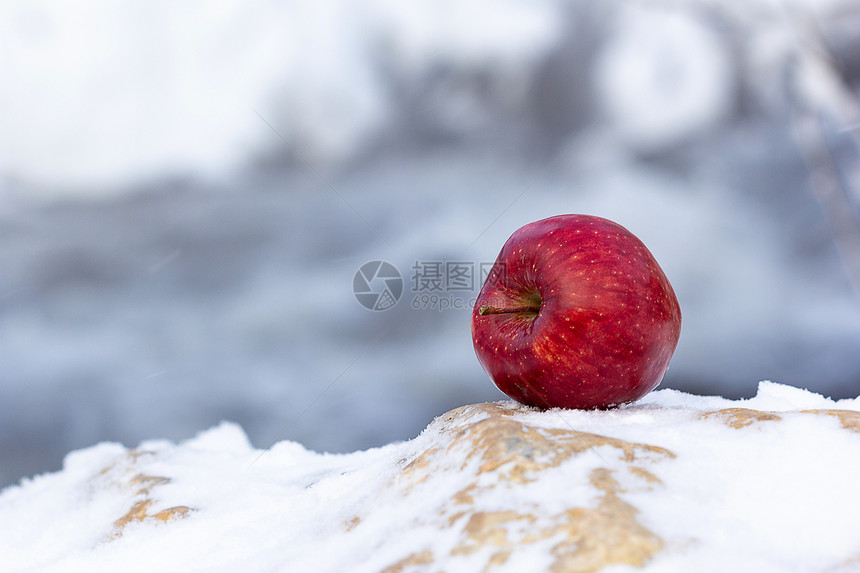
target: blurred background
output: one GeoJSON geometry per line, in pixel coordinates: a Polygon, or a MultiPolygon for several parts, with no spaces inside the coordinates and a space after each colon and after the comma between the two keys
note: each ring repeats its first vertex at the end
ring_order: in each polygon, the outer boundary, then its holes
{"type": "MultiPolygon", "coordinates": [[[[840,398],[860,394],[860,233],[857,216],[860,54],[860,2],[847,0],[605,2],[597,0],[443,0],[148,2],[7,1],[0,5],[0,485],[60,467],[65,452],[108,439],[132,446],[147,438],[184,439],[225,419],[240,423],[258,448],[289,438],[316,450],[343,452],[413,437],[437,414],[466,403],[503,398],[479,367],[470,342],[468,301],[478,293],[480,264],[492,262],[506,238],[524,223],[559,213],[590,213],[617,220],[648,244],[674,285],[685,317],[681,341],[662,387],[748,398],[764,378],[840,398]],[[390,262],[402,275],[403,291],[394,308],[369,311],[353,295],[355,271],[374,259],[390,262]],[[465,262],[477,270],[472,290],[420,283],[434,263],[465,262]]],[[[380,277],[368,276],[368,288],[381,289],[380,277]]]]}

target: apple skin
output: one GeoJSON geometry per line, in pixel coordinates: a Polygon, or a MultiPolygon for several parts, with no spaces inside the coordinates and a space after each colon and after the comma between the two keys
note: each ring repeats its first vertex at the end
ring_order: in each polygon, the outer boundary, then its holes
{"type": "Polygon", "coordinates": [[[479,362],[501,391],[521,403],[541,408],[607,408],[639,399],[660,384],[679,340],[682,318],[677,298],[665,274],[644,244],[625,228],[607,219],[586,215],[559,215],[528,224],[516,231],[504,245],[479,294],[471,318],[472,339],[479,362]]]}

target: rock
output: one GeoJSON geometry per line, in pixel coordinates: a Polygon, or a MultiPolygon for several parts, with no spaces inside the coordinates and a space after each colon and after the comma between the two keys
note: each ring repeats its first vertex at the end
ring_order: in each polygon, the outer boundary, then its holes
{"type": "MultiPolygon", "coordinates": [[[[627,471],[637,478],[639,487],[649,489],[660,485],[660,480],[646,468],[675,455],[663,447],[625,441],[572,429],[542,429],[516,420],[513,411],[494,404],[481,404],[457,409],[445,415],[427,430],[445,436],[446,447],[433,447],[421,452],[405,466],[393,485],[406,497],[444,486],[446,471],[468,475],[467,484],[457,491],[428,518],[419,520],[418,526],[460,530],[450,547],[440,550],[438,542],[405,558],[406,562],[417,559],[439,563],[480,553],[482,558],[471,560],[486,572],[507,562],[514,551],[550,541],[550,571],[577,572],[597,571],[607,565],[620,563],[640,566],[663,547],[663,540],[637,521],[637,509],[624,500],[625,491],[613,475],[619,471],[627,471]],[[594,468],[582,477],[597,503],[595,507],[570,506],[558,511],[548,506],[540,492],[542,473],[559,467],[563,462],[601,446],[622,463],[622,469],[594,468]]],[[[404,561],[391,565],[396,570],[404,561]]]]}
{"type": "MultiPolygon", "coordinates": [[[[564,427],[552,428],[528,423],[528,410],[507,404],[468,405],[441,416],[424,432],[441,438],[402,462],[402,469],[390,486],[408,503],[409,498],[434,496],[443,500],[410,523],[410,527],[454,534],[426,539],[426,544],[383,568],[383,572],[416,571],[545,571],[575,573],[595,572],[616,564],[645,569],[662,553],[675,554],[687,547],[710,543],[709,539],[693,538],[666,540],[650,526],[628,494],[673,496],[660,476],[661,469],[679,457],[674,451],[657,444],[629,441],[573,428],[556,412],[564,427]],[[546,495],[548,484],[561,485],[557,479],[562,465],[573,468],[578,457],[591,458],[587,469],[566,472],[573,495],[560,488],[546,495]],[[450,484],[446,476],[455,473],[466,478],[464,487],[439,495],[450,484]]],[[[772,424],[812,416],[837,418],[845,430],[860,432],[860,411],[830,409],[769,411],[737,407],[697,412],[699,421],[716,420],[734,430],[753,431],[761,424],[772,424]]],[[[834,570],[846,570],[857,559],[853,556],[834,566],[834,570]]],[[[540,413],[544,422],[553,412],[540,413]]],[[[699,570],[712,570],[700,564],[699,570]]]]}
{"type": "Polygon", "coordinates": [[[754,399],[738,402],[658,390],[636,404],[608,411],[536,410],[510,402],[468,405],[439,416],[415,439],[353,454],[320,454],[284,441],[265,451],[254,450],[238,426],[226,423],[184,443],[148,442],[132,450],[105,443],[68,455],[63,471],[38,477],[0,492],[0,571],[161,570],[355,571],[361,573],[469,572],[726,571],[856,571],[860,550],[860,532],[855,523],[860,507],[856,476],[860,474],[860,399],[834,402],[800,390],[769,384],[754,399]]]}
{"type": "Polygon", "coordinates": [[[115,539],[121,536],[125,527],[133,522],[142,522],[148,520],[155,520],[165,523],[173,519],[184,517],[193,510],[186,506],[177,506],[164,508],[153,513],[152,509],[156,504],[154,497],[153,490],[160,486],[170,483],[170,478],[159,476],[153,476],[135,472],[140,458],[153,453],[142,450],[130,450],[126,456],[102,470],[97,477],[103,484],[106,479],[108,485],[132,494],[132,505],[126,513],[114,521],[108,540],[115,539]]]}
{"type": "Polygon", "coordinates": [[[765,412],[743,408],[729,408],[719,410],[706,412],[701,415],[701,419],[718,419],[727,425],[736,429],[740,429],[755,423],[770,421],[778,421],[782,419],[780,416],[772,412],[765,412]]]}

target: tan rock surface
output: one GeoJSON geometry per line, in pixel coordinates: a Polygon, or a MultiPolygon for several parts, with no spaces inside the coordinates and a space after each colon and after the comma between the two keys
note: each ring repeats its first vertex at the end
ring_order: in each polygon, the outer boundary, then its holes
{"type": "Polygon", "coordinates": [[[157,504],[154,492],[158,487],[170,483],[171,479],[167,477],[147,475],[143,473],[137,473],[138,460],[150,453],[143,450],[132,449],[124,457],[104,469],[98,474],[97,479],[103,482],[106,478],[108,485],[130,493],[131,505],[127,512],[115,520],[108,540],[115,539],[121,536],[124,530],[130,523],[151,520],[163,523],[187,516],[193,509],[186,506],[174,506],[152,511],[157,504]]]}
{"type": "Polygon", "coordinates": [[[509,402],[463,406],[437,418],[415,439],[359,452],[334,455],[309,451],[296,442],[280,442],[265,452],[253,448],[241,428],[227,422],[179,445],[157,439],[130,450],[119,444],[102,444],[68,455],[63,471],[38,477],[0,495],[0,571],[136,570],[245,570],[377,573],[518,573],[624,571],[662,572],[785,571],[843,572],[856,570],[860,534],[854,524],[860,508],[856,478],[860,469],[860,401],[835,402],[792,388],[766,382],[755,399],[740,401],[658,392],[637,404],[608,411],[538,411],[509,402]]]}
{"type": "MultiPolygon", "coordinates": [[[[457,542],[445,556],[429,548],[417,552],[428,571],[435,570],[429,563],[443,563],[459,556],[480,556],[471,562],[481,566],[476,570],[489,572],[509,561],[513,554],[528,546],[545,545],[549,552],[548,570],[555,572],[593,572],[611,564],[644,565],[665,543],[638,520],[638,510],[624,499],[625,490],[614,475],[623,470],[639,490],[661,487],[660,480],[646,468],[675,456],[663,447],[623,440],[573,429],[549,429],[531,426],[514,418],[512,411],[495,404],[479,404],[456,409],[437,420],[438,430],[449,439],[446,448],[432,447],[418,453],[404,467],[394,484],[405,495],[421,495],[420,487],[433,487],[434,475],[446,471],[465,472],[472,476],[468,485],[451,496],[424,524],[434,524],[441,529],[451,528],[457,532],[457,542]],[[585,454],[611,463],[612,468],[598,467],[583,475],[571,474],[572,486],[589,491],[590,503],[548,512],[537,503],[520,503],[529,488],[540,488],[539,480],[544,473],[585,454]],[[510,502],[494,510],[483,509],[488,496],[498,499],[501,489],[510,502]]],[[[401,561],[390,566],[401,567],[401,561]]]]}

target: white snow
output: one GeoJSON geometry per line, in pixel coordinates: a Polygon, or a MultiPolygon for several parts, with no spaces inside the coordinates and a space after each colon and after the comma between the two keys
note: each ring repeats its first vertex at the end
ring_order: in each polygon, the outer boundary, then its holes
{"type": "Polygon", "coordinates": [[[727,116],[734,104],[735,82],[733,64],[724,40],[704,22],[687,12],[677,11],[660,11],[634,4],[622,9],[613,33],[601,49],[595,69],[595,90],[612,127],[626,141],[638,148],[652,150],[677,143],[694,134],[712,128],[727,116]]]}
{"type": "MultiPolygon", "coordinates": [[[[72,5],[56,0],[9,0],[0,6],[0,175],[23,183],[33,193],[90,196],[124,192],[136,185],[176,175],[210,178],[225,176],[284,149],[283,141],[257,116],[258,112],[315,164],[338,163],[355,156],[389,130],[400,128],[402,91],[429,89],[423,80],[444,69],[451,73],[451,86],[436,78],[444,95],[426,102],[446,129],[469,131],[485,112],[486,99],[472,98],[462,80],[472,73],[487,76],[503,107],[521,109],[546,57],[565,37],[564,16],[589,4],[575,0],[491,0],[401,2],[386,0],[358,3],[341,0],[289,3],[270,0],[172,3],[163,0],[117,4],[103,0],[83,0],[72,5]]],[[[576,78],[579,83],[592,82],[613,130],[634,146],[650,149],[675,144],[720,122],[731,112],[745,75],[756,91],[773,92],[787,63],[800,61],[798,90],[814,103],[827,106],[840,97],[826,64],[803,51],[809,34],[791,27],[812,27],[813,15],[832,18],[838,9],[850,7],[848,0],[795,3],[796,18],[789,19],[783,5],[765,0],[743,3],[722,0],[607,7],[593,77],[576,78]],[[731,24],[744,45],[737,48],[720,24],[731,24]]]]}
{"type": "Polygon", "coordinates": [[[384,0],[358,4],[345,0],[286,3],[271,0],[173,3],[162,0],[117,4],[103,0],[87,0],[71,5],[53,0],[34,2],[14,0],[0,6],[0,175],[20,179],[43,193],[86,196],[122,192],[122,187],[168,176],[221,177],[285,147],[283,141],[256,115],[258,111],[286,140],[294,142],[310,160],[327,162],[348,158],[389,124],[394,113],[378,59],[389,60],[395,73],[408,78],[442,62],[467,67],[504,63],[515,68],[528,64],[555,41],[554,9],[549,2],[490,1],[401,3],[384,0]]]}
{"type": "MultiPolygon", "coordinates": [[[[779,1],[650,3],[647,9],[572,0],[306,2],[130,3],[11,0],[0,4],[0,211],[14,214],[0,225],[15,240],[3,241],[0,281],[3,315],[0,321],[0,483],[58,465],[63,452],[108,438],[134,444],[145,436],[188,437],[224,417],[241,420],[254,445],[266,446],[285,430],[283,420],[308,412],[287,434],[313,448],[347,451],[413,435],[426,419],[460,401],[488,400],[497,396],[476,362],[468,334],[468,312],[410,312],[411,292],[383,317],[359,307],[349,287],[359,264],[382,258],[395,263],[407,279],[415,261],[456,260],[491,262],[513,229],[534,220],[563,212],[590,212],[617,220],[639,235],[659,259],[683,303],[685,327],[668,382],[711,384],[715,391],[749,396],[761,376],[807,381],[819,391],[843,393],[858,372],[853,350],[860,335],[856,301],[831,250],[815,204],[803,202],[803,171],[787,133],[749,129],[717,147],[706,146],[678,172],[636,160],[638,146],[674,146],[711,132],[738,113],[736,99],[749,90],[771,94],[761,107],[778,110],[786,95],[784,72],[800,45],[779,1]],[[533,114],[537,105],[566,106],[522,93],[536,90],[545,71],[548,54],[589,63],[569,71],[578,87],[598,101],[582,103],[589,125],[569,133],[568,150],[556,163],[520,161],[484,145],[380,160],[339,178],[326,161],[366,150],[389,129],[411,127],[399,114],[429,114],[431,126],[479,132],[485,99],[470,92],[475,78],[487,78],[491,97],[507,97],[510,117],[533,114]],[[86,198],[154,188],[173,172],[209,178],[288,148],[254,113],[255,108],[304,154],[351,206],[345,204],[302,165],[284,180],[245,173],[223,194],[147,207],[122,203],[86,216],[57,219],[7,205],[5,190],[86,198]],[[732,24],[703,17],[692,5],[713,7],[732,24]],[[392,247],[383,246],[349,206],[367,218],[392,247]],[[222,292],[200,292],[229,275],[222,292]],[[315,397],[337,378],[325,401],[315,397]],[[606,119],[590,113],[605,105],[606,119]]],[[[849,0],[793,3],[826,15],[849,0]]],[[[625,421],[635,427],[651,413],[625,421]]]]}
{"type": "MultiPolygon", "coordinates": [[[[469,483],[457,452],[451,452],[433,476],[433,486],[407,493],[396,485],[405,460],[442,442],[440,418],[414,440],[349,454],[315,453],[286,440],[265,451],[252,449],[241,427],[226,422],[178,445],[159,440],[141,443],[134,457],[121,445],[105,443],[68,454],[62,471],[27,479],[0,492],[0,569],[4,571],[374,571],[397,561],[417,546],[450,547],[458,528],[435,529],[420,521],[469,483]],[[128,483],[132,475],[167,476],[172,481],[155,486],[149,494],[157,510],[180,505],[194,508],[185,518],[162,523],[152,520],[130,523],[117,538],[112,523],[142,497],[128,483]],[[354,528],[347,525],[356,514],[364,517],[354,528]]],[[[569,428],[667,448],[677,455],[649,466],[664,484],[650,490],[626,483],[625,499],[641,511],[637,519],[667,542],[644,571],[822,571],[856,557],[860,549],[858,476],[860,472],[860,434],[842,428],[838,418],[801,411],[822,408],[860,411],[860,399],[834,401],[808,391],[764,381],[753,399],[736,401],[659,389],[633,405],[609,411],[536,411],[507,402],[519,421],[543,428],[569,428]],[[783,419],[735,429],[714,418],[700,419],[702,412],[723,408],[748,408],[778,412],[783,419]]],[[[616,467],[621,463],[606,445],[572,458],[540,476],[541,487],[528,490],[528,501],[549,509],[594,502],[585,477],[593,467],[616,467]]],[[[536,544],[513,556],[499,571],[542,571],[550,545],[536,544]]],[[[505,506],[510,490],[492,490],[481,499],[482,507],[505,506]]],[[[449,572],[472,570],[466,557],[437,565],[449,572]]]]}

